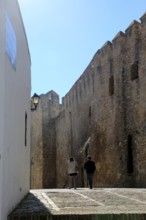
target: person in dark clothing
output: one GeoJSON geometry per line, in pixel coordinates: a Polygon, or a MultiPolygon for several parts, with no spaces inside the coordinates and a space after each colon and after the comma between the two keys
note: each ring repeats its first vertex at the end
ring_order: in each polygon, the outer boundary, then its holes
{"type": "Polygon", "coordinates": [[[88,158],[88,160],[86,163],[85,161],[84,168],[86,171],[87,177],[87,181],[89,185],[90,189],[92,189],[93,184],[92,186],[93,182],[93,176],[96,169],[95,162],[91,160],[91,157],[90,156],[86,157],[88,158]]]}

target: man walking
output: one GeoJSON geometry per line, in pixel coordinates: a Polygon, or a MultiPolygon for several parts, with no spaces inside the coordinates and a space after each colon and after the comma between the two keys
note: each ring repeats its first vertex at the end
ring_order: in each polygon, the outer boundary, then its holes
{"type": "Polygon", "coordinates": [[[84,168],[86,170],[87,176],[87,181],[89,185],[90,189],[92,189],[93,179],[94,172],[96,168],[95,163],[96,162],[92,161],[90,156],[86,157],[88,158],[88,160],[86,163],[85,161],[84,168]]]}

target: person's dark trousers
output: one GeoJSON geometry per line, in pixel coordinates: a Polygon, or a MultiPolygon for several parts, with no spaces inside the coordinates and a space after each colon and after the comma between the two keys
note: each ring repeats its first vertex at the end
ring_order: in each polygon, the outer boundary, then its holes
{"type": "Polygon", "coordinates": [[[87,178],[90,189],[92,189],[93,177],[93,173],[87,173],[87,178]]]}

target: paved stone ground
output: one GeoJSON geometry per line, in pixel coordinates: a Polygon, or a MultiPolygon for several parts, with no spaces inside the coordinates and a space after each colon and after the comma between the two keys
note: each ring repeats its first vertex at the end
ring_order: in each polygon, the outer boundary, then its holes
{"type": "Polygon", "coordinates": [[[84,216],[83,220],[84,219],[92,219],[88,216],[94,216],[94,219],[107,219],[109,220],[114,219],[118,219],[122,220],[126,219],[135,220],[139,219],[146,220],[146,189],[142,189],[112,188],[95,188],[91,190],[86,188],[80,188],[75,190],[73,189],[61,189],[31,190],[24,200],[18,205],[14,211],[10,214],[9,219],[45,219],[55,219],[51,217],[45,218],[47,216],[59,216],[63,218],[56,218],[59,219],[69,219],[64,216],[76,216],[76,220],[82,218],[77,218],[77,216],[84,216]],[[40,218],[32,218],[32,216],[44,216],[44,217],[40,218]],[[85,218],[86,215],[88,218],[85,218]]]}

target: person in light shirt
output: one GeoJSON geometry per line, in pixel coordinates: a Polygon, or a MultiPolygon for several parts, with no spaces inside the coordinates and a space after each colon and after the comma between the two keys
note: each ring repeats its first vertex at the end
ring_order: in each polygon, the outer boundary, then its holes
{"type": "Polygon", "coordinates": [[[78,169],[78,165],[76,161],[75,161],[73,157],[70,157],[68,168],[69,182],[69,189],[73,188],[76,189],[77,185],[76,187],[77,183],[77,179],[78,169]]]}

